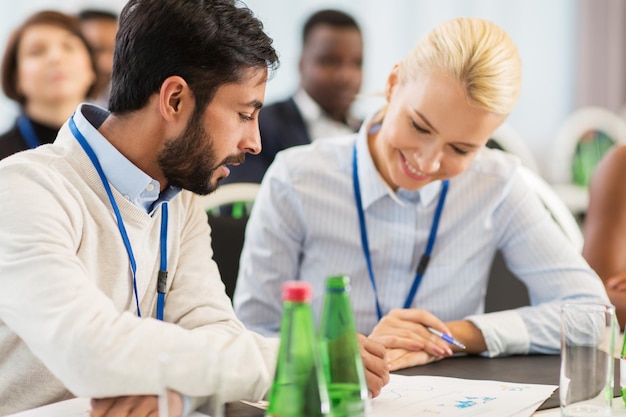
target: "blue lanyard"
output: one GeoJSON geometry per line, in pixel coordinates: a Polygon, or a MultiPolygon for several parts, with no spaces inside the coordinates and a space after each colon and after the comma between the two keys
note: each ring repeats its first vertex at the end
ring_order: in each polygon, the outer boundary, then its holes
{"type": "Polygon", "coordinates": [[[156,318],[159,320],[163,320],[163,316],[168,272],[167,271],[167,235],[168,213],[168,207],[167,203],[162,203],[162,210],[161,229],[160,238],[160,269],[158,273],[157,288],[157,293],[158,297],[157,302],[157,313],[156,318]]]}
{"type": "MultiPolygon", "coordinates": [[[[444,205],[449,185],[449,181],[445,179],[442,183],[442,188],[430,232],[426,248],[420,259],[414,280],[406,299],[403,308],[410,308],[416,295],[417,290],[426,271],[436,239],[440,219],[444,205]]],[[[380,305],[376,283],[373,270],[366,228],[364,211],[361,197],[360,184],[358,176],[357,155],[357,146],[355,142],[353,150],[353,184],[357,208],[358,212],[362,247],[367,264],[370,281],[374,292],[378,320],[382,319],[383,315],[380,305]]]]}
{"type": "MultiPolygon", "coordinates": [[[[97,157],[95,153],[77,127],[72,116],[69,120],[69,126],[71,131],[88,156],[99,175],[112,206],[117,222],[117,224],[129,258],[132,275],[134,293],[138,317],[141,317],[136,280],[136,263],[130,241],[124,225],[120,211],[112,193],[110,186],[97,157]]],[[[157,319],[163,320],[163,316],[167,278],[167,235],[168,213],[167,203],[162,203],[162,209],[160,243],[160,270],[158,274],[157,287],[158,296],[157,303],[157,319]]]]}
{"type": "Polygon", "coordinates": [[[17,119],[17,126],[27,145],[31,150],[41,145],[41,141],[36,134],[32,125],[29,119],[25,114],[21,114],[17,119]]]}

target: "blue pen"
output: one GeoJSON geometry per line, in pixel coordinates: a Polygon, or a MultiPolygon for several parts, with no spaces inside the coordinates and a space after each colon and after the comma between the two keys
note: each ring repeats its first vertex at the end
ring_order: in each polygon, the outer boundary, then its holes
{"type": "Polygon", "coordinates": [[[427,327],[427,330],[432,333],[440,337],[445,341],[461,349],[466,349],[466,346],[452,337],[442,332],[431,327],[427,327]]]}

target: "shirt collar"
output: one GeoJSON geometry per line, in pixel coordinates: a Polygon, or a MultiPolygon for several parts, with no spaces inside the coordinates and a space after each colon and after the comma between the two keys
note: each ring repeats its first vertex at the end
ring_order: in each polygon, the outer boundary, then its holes
{"type": "Polygon", "coordinates": [[[160,194],[160,183],[145,173],[130,161],[122,154],[97,130],[110,114],[107,110],[90,104],[81,104],[73,116],[75,124],[95,153],[110,184],[126,198],[137,206],[142,208],[148,213],[152,213],[160,203],[169,201],[180,192],[180,188],[169,186],[160,194]]]}
{"type": "Polygon", "coordinates": [[[398,204],[402,206],[419,203],[424,207],[429,205],[439,193],[441,189],[441,181],[437,180],[430,183],[418,190],[412,191],[400,188],[395,192],[384,180],[376,168],[371,155],[368,144],[368,132],[372,127],[371,123],[374,115],[372,115],[363,123],[358,133],[356,145],[357,149],[357,155],[358,173],[361,192],[361,196],[364,210],[376,201],[386,196],[388,196],[398,204]]]}
{"type": "MultiPolygon", "coordinates": [[[[293,96],[294,101],[303,118],[308,125],[314,124],[320,120],[326,120],[332,123],[336,123],[340,125],[345,125],[343,124],[332,119],[326,113],[308,93],[303,88],[299,88],[293,96]]],[[[361,123],[359,119],[350,113],[348,113],[345,126],[346,126],[353,132],[357,130],[361,123]]]]}
{"type": "Polygon", "coordinates": [[[296,104],[302,115],[304,120],[308,123],[312,122],[324,117],[324,113],[321,108],[308,94],[304,89],[301,88],[294,94],[293,99],[296,104]]]}

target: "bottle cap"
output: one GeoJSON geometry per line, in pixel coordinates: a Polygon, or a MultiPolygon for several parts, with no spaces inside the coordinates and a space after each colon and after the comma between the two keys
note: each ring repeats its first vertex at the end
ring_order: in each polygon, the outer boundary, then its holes
{"type": "Polygon", "coordinates": [[[350,281],[349,277],[344,275],[345,276],[331,276],[327,278],[326,282],[326,286],[327,290],[331,290],[334,292],[341,292],[350,290],[350,281]]]}
{"type": "Polygon", "coordinates": [[[302,281],[288,281],[283,284],[282,291],[282,301],[305,302],[310,302],[312,297],[312,287],[310,283],[302,281]]]}

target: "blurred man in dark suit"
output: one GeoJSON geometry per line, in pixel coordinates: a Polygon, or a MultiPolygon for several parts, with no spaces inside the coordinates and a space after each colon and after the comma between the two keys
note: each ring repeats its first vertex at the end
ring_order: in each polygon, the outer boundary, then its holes
{"type": "Polygon", "coordinates": [[[358,129],[361,121],[350,114],[350,107],[361,87],[362,75],[363,43],[361,31],[356,21],[346,13],[335,10],[321,10],[312,15],[304,25],[302,35],[302,50],[299,64],[300,86],[293,96],[284,101],[278,102],[263,108],[259,115],[259,122],[262,145],[262,151],[257,155],[247,155],[245,163],[231,167],[231,173],[222,183],[247,182],[260,183],[265,172],[274,159],[277,152],[290,147],[309,143],[319,138],[332,137],[352,133],[358,129]]]}

